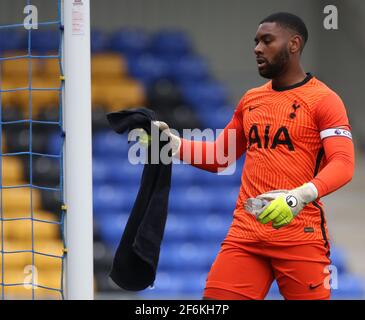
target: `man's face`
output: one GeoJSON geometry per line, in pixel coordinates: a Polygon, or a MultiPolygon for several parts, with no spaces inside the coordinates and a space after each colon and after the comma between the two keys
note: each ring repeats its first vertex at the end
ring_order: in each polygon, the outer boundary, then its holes
{"type": "Polygon", "coordinates": [[[274,22],[265,22],[259,26],[255,38],[256,45],[254,49],[259,73],[262,77],[272,79],[278,77],[286,70],[289,63],[290,56],[289,52],[288,43],[291,36],[290,32],[274,22]]]}

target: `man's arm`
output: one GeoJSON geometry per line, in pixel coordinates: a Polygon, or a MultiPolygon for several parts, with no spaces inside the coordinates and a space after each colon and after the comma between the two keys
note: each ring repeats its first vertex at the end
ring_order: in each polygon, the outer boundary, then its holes
{"type": "Polygon", "coordinates": [[[181,139],[181,144],[178,156],[181,160],[198,168],[212,172],[217,172],[227,167],[241,156],[246,150],[247,144],[240,118],[240,112],[236,111],[232,119],[220,134],[214,142],[193,141],[185,139],[181,139]]]}
{"type": "Polygon", "coordinates": [[[242,115],[243,97],[238,104],[231,120],[219,135],[215,141],[194,141],[182,138],[179,137],[171,133],[167,124],[163,122],[155,122],[156,125],[169,136],[171,137],[172,151],[173,156],[185,162],[198,168],[212,172],[218,172],[226,168],[240,157],[246,151],[247,145],[247,141],[245,137],[242,121],[242,115]]]}
{"type": "Polygon", "coordinates": [[[322,142],[325,156],[327,163],[325,167],[319,172],[311,182],[315,185],[318,191],[318,197],[324,196],[340,188],[351,180],[354,172],[354,147],[352,139],[351,130],[345,107],[340,97],[337,94],[333,93],[323,99],[314,111],[314,120],[316,121],[322,142]]]}
{"type": "Polygon", "coordinates": [[[328,137],[323,140],[324,153],[328,163],[316,176],[311,182],[316,186],[318,193],[318,198],[322,197],[335,191],[351,181],[354,173],[354,167],[355,161],[353,140],[343,137],[328,137]]]}

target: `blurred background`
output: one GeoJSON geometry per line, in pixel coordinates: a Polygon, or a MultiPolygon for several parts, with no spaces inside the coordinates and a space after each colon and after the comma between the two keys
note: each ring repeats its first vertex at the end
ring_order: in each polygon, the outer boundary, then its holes
{"type": "MultiPolygon", "coordinates": [[[[184,165],[174,165],[168,218],[155,287],[135,294],[118,289],[108,277],[113,256],[137,193],[143,165],[130,165],[127,158],[129,145],[126,138],[110,131],[104,113],[146,105],[157,113],[157,117],[179,131],[185,128],[223,128],[232,116],[235,105],[246,90],[264,83],[257,71],[253,50],[255,33],[260,20],[274,12],[286,11],[299,15],[305,22],[309,31],[309,39],[303,54],[304,68],[324,82],[341,96],[347,108],[356,148],[356,171],[352,182],[333,194],[322,199],[326,206],[326,215],[332,239],[332,260],[338,271],[338,289],[333,290],[333,297],[339,299],[364,299],[365,255],[363,251],[365,219],[361,209],[365,206],[364,194],[365,108],[365,81],[362,74],[365,69],[365,4],[362,0],[328,1],[212,0],[91,0],[92,97],[93,123],[94,260],[96,299],[170,299],[201,298],[206,276],[229,227],[240,184],[240,175],[244,159],[239,160],[235,175],[219,176],[184,165]],[[330,3],[338,8],[338,30],[327,30],[323,27],[324,7],[330,3]]],[[[31,43],[24,28],[6,28],[1,26],[23,22],[25,0],[2,0],[0,6],[1,100],[2,154],[14,155],[1,157],[1,185],[18,186],[32,182],[40,188],[1,188],[1,270],[4,283],[23,283],[25,265],[34,263],[39,271],[39,280],[44,286],[60,290],[36,289],[36,298],[59,298],[61,293],[62,245],[60,227],[62,220],[60,185],[61,168],[59,158],[41,155],[59,155],[63,137],[58,126],[61,114],[59,89],[61,82],[58,52],[60,44],[59,25],[43,25],[31,32],[31,43]],[[18,252],[26,249],[46,252],[58,257],[39,255],[34,262],[29,252],[18,252]],[[27,55],[30,50],[36,56],[29,64],[29,58],[7,59],[27,55]],[[34,221],[32,237],[31,221],[18,219],[31,215],[40,221],[34,221]],[[31,125],[19,121],[28,117],[40,122],[31,125]],[[30,80],[33,86],[45,90],[28,91],[30,80]],[[30,148],[38,155],[20,154],[30,148]],[[12,250],[19,253],[5,253],[12,250]]],[[[56,20],[58,16],[57,1],[31,1],[37,7],[39,22],[56,20]]],[[[0,286],[5,298],[32,297],[22,286],[0,286]]],[[[268,299],[282,298],[274,282],[268,299]]]]}

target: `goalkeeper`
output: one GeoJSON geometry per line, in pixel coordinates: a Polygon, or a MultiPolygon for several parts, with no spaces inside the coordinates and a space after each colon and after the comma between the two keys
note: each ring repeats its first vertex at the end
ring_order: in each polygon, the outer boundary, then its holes
{"type": "Polygon", "coordinates": [[[301,54],[308,37],[306,26],[300,18],[288,13],[276,13],[261,21],[255,37],[256,45],[254,49],[259,75],[271,80],[264,85],[247,91],[238,104],[231,120],[215,142],[199,142],[182,139],[170,133],[167,124],[160,122],[155,123],[171,136],[173,152],[175,156],[201,169],[216,172],[226,167],[246,152],[246,159],[242,174],[242,182],[234,212],[232,224],[207,278],[204,299],[264,299],[275,278],[281,293],[286,299],[330,299],[329,281],[330,247],[324,209],[320,198],[340,188],[352,179],[354,168],[354,150],[348,118],[343,103],[337,94],[309,73],[305,73],[300,63],[301,54]],[[244,204],[251,198],[262,201],[264,206],[253,210],[244,204]],[[222,165],[217,160],[228,155],[228,160],[222,165]],[[228,130],[233,130],[235,139],[229,139],[228,130]],[[212,164],[207,161],[213,155],[215,160],[212,164]],[[234,156],[228,151],[235,147],[234,156]],[[196,154],[196,148],[202,151],[196,154]]]}

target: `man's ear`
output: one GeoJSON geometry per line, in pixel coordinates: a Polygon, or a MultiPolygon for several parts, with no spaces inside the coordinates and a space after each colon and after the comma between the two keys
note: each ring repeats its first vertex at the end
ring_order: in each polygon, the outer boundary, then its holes
{"type": "Polygon", "coordinates": [[[298,35],[293,35],[289,41],[289,49],[290,53],[294,54],[298,52],[300,53],[301,52],[302,44],[302,38],[298,35]]]}

